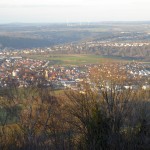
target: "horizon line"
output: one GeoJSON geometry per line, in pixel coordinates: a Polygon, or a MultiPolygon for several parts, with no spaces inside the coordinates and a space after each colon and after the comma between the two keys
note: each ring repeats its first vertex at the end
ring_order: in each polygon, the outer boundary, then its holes
{"type": "Polygon", "coordinates": [[[78,24],[83,23],[93,23],[91,24],[96,23],[125,23],[129,22],[138,23],[146,22],[150,22],[150,20],[117,20],[113,21],[110,20],[106,21],[69,21],[67,22],[63,21],[59,21],[45,22],[47,21],[39,22],[34,21],[36,22],[16,22],[18,21],[10,22],[0,22],[1,26],[3,24],[64,24],[71,23],[75,24],[78,23],[76,24],[80,23],[78,24]]]}

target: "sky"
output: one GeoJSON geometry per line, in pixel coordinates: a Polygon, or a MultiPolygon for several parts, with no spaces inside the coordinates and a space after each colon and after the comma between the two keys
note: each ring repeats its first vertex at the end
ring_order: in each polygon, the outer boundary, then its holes
{"type": "Polygon", "coordinates": [[[150,0],[0,0],[0,23],[45,23],[68,22],[91,22],[112,21],[150,21],[150,10],[149,8],[150,4],[150,0]]]}

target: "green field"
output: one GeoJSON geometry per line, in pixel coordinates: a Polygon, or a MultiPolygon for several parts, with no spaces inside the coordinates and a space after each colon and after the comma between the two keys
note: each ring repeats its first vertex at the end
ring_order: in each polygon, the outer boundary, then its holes
{"type": "Polygon", "coordinates": [[[50,65],[76,65],[93,64],[97,64],[109,62],[116,62],[131,61],[128,59],[123,59],[119,57],[106,57],[98,55],[82,55],[84,54],[80,55],[76,54],[75,55],[71,54],[69,55],[66,54],[62,55],[30,55],[26,57],[39,60],[45,60],[50,61],[50,65]]]}

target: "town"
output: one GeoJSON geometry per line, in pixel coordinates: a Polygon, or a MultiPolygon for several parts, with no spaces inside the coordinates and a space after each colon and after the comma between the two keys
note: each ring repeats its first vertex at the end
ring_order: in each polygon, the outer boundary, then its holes
{"type": "MultiPolygon", "coordinates": [[[[112,64],[108,63],[100,64],[91,64],[76,66],[78,65],[71,66],[53,65],[49,62],[51,61],[43,60],[39,60],[18,56],[3,56],[5,57],[1,57],[0,66],[0,86],[1,88],[5,87],[9,87],[13,85],[17,86],[18,87],[27,87],[33,85],[45,87],[50,87],[56,90],[69,88],[74,90],[78,90],[79,84],[80,84],[84,81],[88,82],[89,86],[93,84],[90,78],[90,76],[92,73],[92,69],[95,68],[100,68],[101,71],[105,71],[105,76],[110,75],[113,79],[113,74],[115,74],[114,72],[109,70],[109,68],[115,68],[115,70],[125,71],[129,80],[131,81],[129,85],[124,85],[124,88],[129,88],[136,89],[140,88],[145,89],[150,88],[150,67],[148,64],[144,64],[135,62],[127,63],[116,63],[112,64]]],[[[118,73],[118,77],[122,75],[118,73]]],[[[93,74],[95,74],[94,71],[93,74]]],[[[108,84],[107,87],[109,86],[108,84]]]]}

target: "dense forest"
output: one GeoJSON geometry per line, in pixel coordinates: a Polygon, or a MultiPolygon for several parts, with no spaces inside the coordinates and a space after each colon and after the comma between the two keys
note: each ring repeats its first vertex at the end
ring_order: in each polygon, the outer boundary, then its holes
{"type": "MultiPolygon", "coordinates": [[[[132,59],[135,60],[143,60],[148,62],[149,60],[150,62],[150,45],[146,46],[138,47],[140,46],[131,47],[133,46],[125,47],[121,47],[105,46],[106,47],[102,46],[88,47],[86,46],[82,48],[84,49],[77,51],[79,50],[73,49],[72,53],[76,53],[78,54],[80,53],[93,54],[105,56],[115,56],[119,57],[132,59]]],[[[71,51],[70,52],[71,54],[71,51]]]]}
{"type": "Polygon", "coordinates": [[[28,49],[35,48],[41,48],[53,46],[55,45],[68,43],[80,41],[87,38],[87,37],[91,37],[92,34],[93,33],[87,30],[69,27],[66,26],[66,24],[9,24],[7,25],[0,25],[0,43],[1,49],[6,48],[17,49],[30,48],[28,49]]]}
{"type": "Polygon", "coordinates": [[[39,35],[34,36],[32,35],[30,36],[29,34],[28,36],[21,34],[23,35],[18,36],[10,35],[0,36],[0,47],[1,49],[6,48],[15,49],[19,49],[30,48],[28,49],[37,48],[50,47],[55,45],[62,44],[79,41],[86,37],[90,35],[90,33],[86,32],[76,32],[72,31],[66,32],[59,32],[55,31],[57,32],[41,33],[38,33],[39,35]],[[41,35],[39,34],[44,35],[42,37],[38,36],[41,35]]]}

